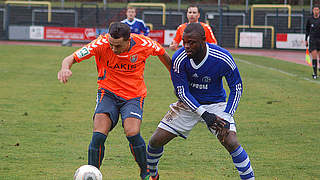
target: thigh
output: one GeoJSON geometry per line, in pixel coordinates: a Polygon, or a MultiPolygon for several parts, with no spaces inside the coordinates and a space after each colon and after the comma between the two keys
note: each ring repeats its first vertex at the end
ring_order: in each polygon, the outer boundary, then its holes
{"type": "MultiPolygon", "coordinates": [[[[310,38],[309,41],[309,50],[312,54],[312,51],[316,51],[317,49],[317,43],[318,45],[317,40],[318,39],[310,38]]],[[[317,57],[316,56],[314,57],[313,58],[313,59],[317,57]]]]}
{"type": "Polygon", "coordinates": [[[120,110],[122,121],[123,121],[128,118],[135,118],[141,120],[142,120],[143,114],[143,110],[144,98],[140,97],[136,98],[134,98],[129,100],[125,100],[120,108],[120,110]]]}
{"type": "MultiPolygon", "coordinates": [[[[216,115],[225,120],[229,122],[230,124],[230,131],[232,131],[236,132],[236,124],[233,117],[229,114],[224,112],[225,109],[227,104],[226,102],[220,102],[222,103],[217,103],[209,105],[205,105],[203,106],[208,112],[216,114],[216,115]]],[[[217,135],[215,131],[210,128],[209,129],[213,134],[217,135]]]]}
{"type": "Polygon", "coordinates": [[[193,128],[201,119],[199,115],[198,115],[194,112],[186,105],[183,102],[179,101],[170,105],[170,109],[164,117],[160,122],[158,126],[158,127],[178,136],[180,136],[186,139],[190,132],[193,128]]]}
{"type": "MultiPolygon", "coordinates": [[[[118,122],[119,116],[119,107],[118,109],[116,100],[113,95],[106,91],[107,90],[99,89],[97,95],[96,102],[96,106],[94,115],[93,119],[95,120],[96,119],[96,115],[100,114],[106,114],[108,119],[111,121],[110,131],[115,127],[118,122]]],[[[103,119],[103,117],[99,117],[99,119],[103,119]]]]}

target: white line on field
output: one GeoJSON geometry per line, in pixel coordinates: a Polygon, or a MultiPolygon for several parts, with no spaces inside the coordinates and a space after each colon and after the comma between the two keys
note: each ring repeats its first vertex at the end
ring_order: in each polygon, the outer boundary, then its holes
{"type": "MultiPolygon", "coordinates": [[[[296,77],[298,77],[298,75],[292,73],[286,72],[282,70],[275,68],[265,66],[252,63],[248,61],[241,59],[237,59],[241,62],[248,64],[253,65],[257,67],[271,70],[279,72],[285,74],[289,76],[296,77]]],[[[308,78],[303,77],[300,79],[303,79],[310,82],[320,84],[320,81],[318,81],[308,78]]]]}

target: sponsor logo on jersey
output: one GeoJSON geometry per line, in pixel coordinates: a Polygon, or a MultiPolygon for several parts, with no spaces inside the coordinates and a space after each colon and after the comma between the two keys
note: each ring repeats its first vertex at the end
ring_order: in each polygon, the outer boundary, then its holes
{"type": "Polygon", "coordinates": [[[85,56],[90,54],[89,50],[85,47],[83,47],[83,48],[77,51],[76,54],[78,58],[82,58],[85,57],[85,56]]]}
{"type": "Polygon", "coordinates": [[[111,66],[108,60],[107,62],[107,66],[112,69],[120,70],[124,70],[131,71],[136,69],[136,65],[134,64],[121,63],[112,65],[111,66]]]}
{"type": "Polygon", "coordinates": [[[130,60],[133,64],[134,63],[137,61],[138,57],[138,55],[134,55],[130,56],[130,60]]]}
{"type": "Polygon", "coordinates": [[[202,84],[194,83],[190,83],[190,87],[198,89],[208,89],[208,84],[202,84]]]}

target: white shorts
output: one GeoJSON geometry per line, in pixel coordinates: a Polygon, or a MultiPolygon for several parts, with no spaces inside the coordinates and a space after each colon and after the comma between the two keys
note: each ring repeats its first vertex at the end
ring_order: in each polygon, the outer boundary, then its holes
{"type": "MultiPolygon", "coordinates": [[[[203,119],[195,112],[191,110],[188,106],[181,101],[177,101],[169,106],[171,108],[170,109],[160,122],[158,126],[160,128],[165,130],[182,137],[186,139],[193,127],[200,122],[205,123],[203,119]]],[[[230,123],[230,131],[232,131],[236,132],[236,127],[234,119],[230,114],[224,112],[225,109],[227,104],[226,102],[220,102],[222,103],[218,103],[207,105],[202,105],[201,107],[205,108],[208,112],[213,113],[222,118],[230,123]]],[[[217,135],[215,131],[210,128],[209,130],[215,135],[217,135]]]]}

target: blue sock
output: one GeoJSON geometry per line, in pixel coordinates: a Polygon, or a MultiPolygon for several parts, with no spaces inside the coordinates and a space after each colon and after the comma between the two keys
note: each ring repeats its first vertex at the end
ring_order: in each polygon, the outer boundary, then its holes
{"type": "Polygon", "coordinates": [[[156,177],[158,173],[158,164],[161,157],[163,153],[164,148],[163,147],[163,146],[159,148],[154,148],[149,145],[148,144],[147,155],[147,161],[149,172],[151,176],[156,177]]]}
{"type": "Polygon", "coordinates": [[[233,157],[232,158],[233,162],[239,173],[241,179],[254,179],[254,174],[253,170],[251,166],[250,160],[245,150],[240,145],[236,150],[229,154],[233,157]]]}
{"type": "Polygon", "coordinates": [[[104,157],[104,152],[105,148],[104,144],[107,137],[105,134],[98,132],[93,132],[91,143],[90,143],[88,151],[88,164],[96,167],[99,169],[101,165],[102,161],[104,157]]]}
{"type": "Polygon", "coordinates": [[[146,157],[146,146],[144,140],[140,135],[140,133],[136,134],[138,135],[131,136],[127,136],[127,140],[128,139],[131,152],[140,168],[140,175],[143,180],[147,175],[148,175],[146,157]]]}

